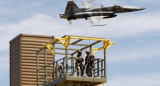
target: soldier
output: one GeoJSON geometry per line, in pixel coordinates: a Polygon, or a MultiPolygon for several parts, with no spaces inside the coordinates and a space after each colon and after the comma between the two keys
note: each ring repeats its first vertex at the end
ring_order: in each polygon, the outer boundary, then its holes
{"type": "Polygon", "coordinates": [[[92,77],[92,72],[93,64],[95,60],[95,58],[93,54],[89,54],[91,53],[88,51],[86,51],[87,57],[86,55],[85,62],[85,67],[87,65],[86,69],[86,73],[88,77],[92,77]]]}
{"type": "Polygon", "coordinates": [[[63,64],[65,63],[62,62],[58,64],[58,76],[61,77],[62,77],[63,73],[63,64]]]}
{"type": "Polygon", "coordinates": [[[78,50],[77,58],[76,59],[76,64],[75,62],[77,71],[77,75],[78,77],[80,72],[81,72],[81,76],[83,76],[84,72],[84,67],[83,63],[84,59],[82,57],[82,51],[78,50]]]}

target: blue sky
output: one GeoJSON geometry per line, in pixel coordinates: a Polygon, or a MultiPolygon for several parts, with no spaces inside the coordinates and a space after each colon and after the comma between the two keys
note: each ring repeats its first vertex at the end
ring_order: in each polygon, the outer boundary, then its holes
{"type": "MultiPolygon", "coordinates": [[[[9,86],[9,41],[16,36],[21,33],[27,34],[50,35],[55,35],[56,37],[60,37],[64,35],[79,35],[83,36],[104,37],[113,41],[117,43],[108,50],[107,57],[107,69],[108,83],[105,85],[112,86],[160,86],[160,26],[160,9],[159,11],[160,5],[160,0],[98,0],[91,3],[97,5],[95,6],[100,6],[101,2],[105,6],[112,4],[128,5],[142,7],[147,8],[146,10],[133,13],[121,14],[116,18],[103,20],[99,23],[104,23],[108,25],[101,27],[91,27],[89,22],[85,20],[77,20],[73,25],[69,25],[67,21],[59,18],[59,13],[63,13],[64,11],[67,0],[0,0],[0,40],[1,38],[0,47],[1,47],[0,52],[0,80],[1,86],[9,86]]],[[[82,7],[81,3],[76,0],[75,1],[80,7],[82,7]]]]}

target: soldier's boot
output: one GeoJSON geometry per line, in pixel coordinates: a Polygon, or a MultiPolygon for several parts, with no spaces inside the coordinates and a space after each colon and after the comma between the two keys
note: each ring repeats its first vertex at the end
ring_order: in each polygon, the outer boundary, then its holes
{"type": "Polygon", "coordinates": [[[90,71],[90,77],[92,77],[92,68],[90,71]]]}
{"type": "Polygon", "coordinates": [[[84,74],[84,68],[81,68],[81,76],[85,75],[84,74]]]}
{"type": "Polygon", "coordinates": [[[89,65],[87,65],[86,73],[89,78],[89,65]]]}
{"type": "Polygon", "coordinates": [[[57,73],[57,77],[59,78],[60,74],[59,70],[57,73]]]}
{"type": "Polygon", "coordinates": [[[88,77],[91,77],[91,75],[89,71],[88,73],[88,77]]]}

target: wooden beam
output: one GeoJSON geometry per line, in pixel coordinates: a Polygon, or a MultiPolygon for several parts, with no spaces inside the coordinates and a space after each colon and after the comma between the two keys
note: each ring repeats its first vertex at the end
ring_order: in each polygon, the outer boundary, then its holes
{"type": "Polygon", "coordinates": [[[83,40],[81,39],[78,40],[70,44],[76,44],[81,41],[83,40]]]}
{"type": "MultiPolygon", "coordinates": [[[[89,46],[91,45],[85,44],[75,44],[69,43],[69,45],[73,45],[80,46],[89,46]]],[[[55,43],[58,44],[62,44],[59,42],[55,43]]]]}
{"type": "MultiPolygon", "coordinates": [[[[71,50],[76,51],[80,49],[78,49],[68,48],[68,50],[71,50]]],[[[54,49],[65,50],[65,48],[61,48],[57,47],[54,49]]]]}
{"type": "MultiPolygon", "coordinates": [[[[79,50],[84,50],[90,47],[91,46],[92,46],[101,42],[102,41],[97,41],[93,43],[88,46],[82,48],[79,50]]],[[[72,55],[73,55],[77,53],[77,51],[76,51],[71,54],[72,55]]]]}
{"type": "MultiPolygon", "coordinates": [[[[65,55],[65,53],[55,52],[55,54],[64,55],[65,55]]],[[[68,55],[71,55],[71,53],[68,53],[68,55]]]]}

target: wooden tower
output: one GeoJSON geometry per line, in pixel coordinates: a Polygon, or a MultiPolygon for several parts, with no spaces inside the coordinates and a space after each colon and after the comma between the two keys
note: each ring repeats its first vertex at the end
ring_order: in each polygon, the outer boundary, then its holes
{"type": "MultiPolygon", "coordinates": [[[[36,71],[36,52],[38,49],[43,47],[43,45],[49,42],[55,38],[52,36],[33,35],[21,34],[19,35],[10,41],[10,86],[35,86],[37,85],[36,80],[37,82],[36,71]]],[[[39,65],[41,68],[44,64],[44,57],[45,56],[41,55],[39,57],[39,65]]],[[[53,62],[52,54],[47,56],[48,58],[49,59],[45,62],[48,63],[53,62]]],[[[44,72],[43,71],[39,73],[39,76],[43,76],[44,72]]],[[[50,70],[53,70],[53,67],[51,67],[50,70]]],[[[39,82],[44,82],[43,80],[39,82]]],[[[50,79],[53,77],[49,77],[50,79]]]]}

